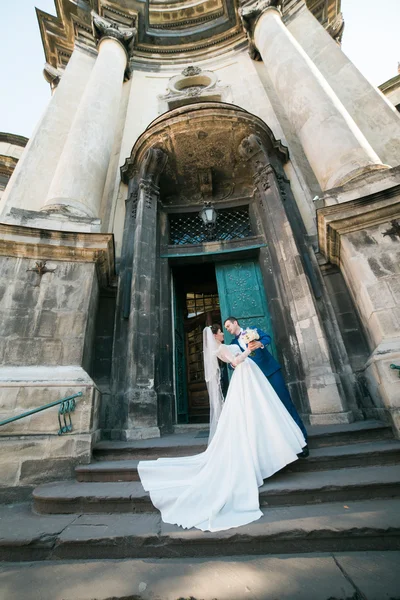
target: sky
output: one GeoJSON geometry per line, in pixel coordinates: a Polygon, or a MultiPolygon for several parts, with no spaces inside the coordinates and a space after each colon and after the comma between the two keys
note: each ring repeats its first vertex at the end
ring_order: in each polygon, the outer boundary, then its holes
{"type": "MultiPolygon", "coordinates": [[[[2,34],[0,38],[0,131],[26,136],[30,136],[50,99],[50,86],[45,80],[42,73],[45,60],[34,6],[55,15],[54,0],[0,0],[0,18],[2,25],[2,34]]],[[[342,10],[346,24],[344,33],[342,49],[359,69],[374,85],[378,85],[397,75],[397,65],[400,60],[400,37],[399,33],[400,13],[400,0],[350,0],[342,0],[342,10]]]]}

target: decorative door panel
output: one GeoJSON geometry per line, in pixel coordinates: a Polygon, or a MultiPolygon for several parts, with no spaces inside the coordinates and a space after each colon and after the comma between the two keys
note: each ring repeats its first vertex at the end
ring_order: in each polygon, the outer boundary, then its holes
{"type": "MultiPolygon", "coordinates": [[[[257,327],[270,335],[272,339],[269,349],[275,357],[277,356],[275,346],[271,320],[267,305],[260,267],[256,260],[247,260],[237,262],[221,263],[215,264],[221,312],[222,322],[229,316],[235,316],[243,328],[250,327],[257,327]]],[[[230,342],[231,336],[224,330],[226,343],[230,342]]]]}

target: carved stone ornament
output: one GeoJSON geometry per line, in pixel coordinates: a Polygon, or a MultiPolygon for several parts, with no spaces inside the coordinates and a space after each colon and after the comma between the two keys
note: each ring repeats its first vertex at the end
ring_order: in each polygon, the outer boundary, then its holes
{"type": "Polygon", "coordinates": [[[244,5],[243,4],[239,10],[239,15],[242,21],[248,41],[249,47],[249,54],[252,59],[258,61],[262,59],[259,52],[255,45],[253,38],[254,30],[256,24],[259,18],[266,9],[271,7],[280,8],[282,4],[282,0],[257,0],[255,1],[244,5]]]}
{"type": "Polygon", "coordinates": [[[395,219],[390,222],[391,224],[391,228],[387,230],[382,233],[383,236],[396,236],[400,238],[400,222],[396,219],[395,219]]]}
{"type": "Polygon", "coordinates": [[[335,18],[328,26],[326,29],[333,39],[339,44],[341,44],[345,23],[342,13],[339,13],[335,18]]]}
{"type": "Polygon", "coordinates": [[[113,38],[119,41],[123,45],[129,56],[132,54],[133,46],[137,31],[137,28],[129,28],[123,27],[113,22],[107,20],[92,12],[93,22],[93,33],[98,42],[104,37],[113,38]]]}
{"type": "Polygon", "coordinates": [[[46,61],[43,71],[43,73],[44,77],[49,84],[50,82],[50,84],[53,90],[57,86],[60,80],[63,73],[64,72],[60,69],[54,67],[46,61]]]}
{"type": "Polygon", "coordinates": [[[191,66],[186,67],[182,72],[182,74],[184,77],[195,76],[200,74],[202,70],[201,69],[200,67],[196,67],[191,65],[191,66]]]}
{"type": "Polygon", "coordinates": [[[152,147],[147,150],[143,158],[140,170],[140,174],[139,189],[144,195],[145,204],[146,208],[152,208],[153,204],[153,197],[159,195],[159,189],[158,185],[160,176],[167,162],[168,158],[167,154],[161,149],[152,147]]]}

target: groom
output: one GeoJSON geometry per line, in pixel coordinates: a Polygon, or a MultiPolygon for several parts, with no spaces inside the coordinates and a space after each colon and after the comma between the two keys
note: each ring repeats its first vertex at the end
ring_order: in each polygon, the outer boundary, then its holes
{"type": "MultiPolygon", "coordinates": [[[[307,432],[303,423],[291,399],[289,391],[286,386],[281,370],[281,367],[266,347],[271,341],[271,337],[258,328],[259,339],[249,343],[248,348],[256,354],[250,357],[258,366],[269,381],[280,399],[290,414],[301,430],[307,443],[307,432]]],[[[224,322],[224,326],[229,333],[236,337],[231,343],[239,346],[243,352],[246,348],[246,344],[240,340],[240,334],[242,330],[236,318],[230,315],[224,322]]],[[[309,454],[308,446],[305,446],[300,456],[305,457],[309,454]]]]}

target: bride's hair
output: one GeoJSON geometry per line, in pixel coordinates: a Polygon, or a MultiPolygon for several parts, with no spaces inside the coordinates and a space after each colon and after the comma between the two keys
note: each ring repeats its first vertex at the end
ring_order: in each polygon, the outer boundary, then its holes
{"type": "Polygon", "coordinates": [[[210,326],[210,328],[211,330],[214,335],[218,333],[218,331],[222,330],[221,325],[216,323],[215,323],[210,326]]]}

